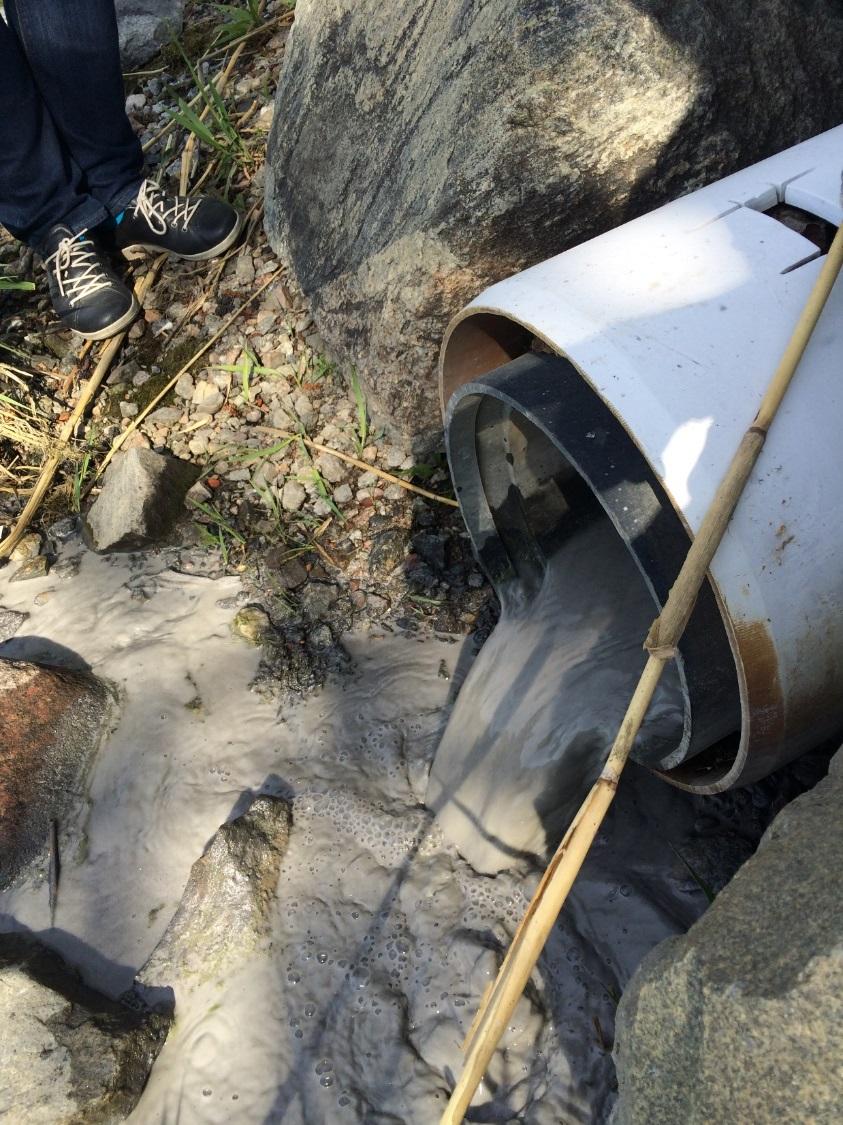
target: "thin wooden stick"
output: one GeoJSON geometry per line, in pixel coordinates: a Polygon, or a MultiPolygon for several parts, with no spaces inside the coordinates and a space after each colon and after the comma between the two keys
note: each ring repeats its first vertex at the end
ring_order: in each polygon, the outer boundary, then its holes
{"type": "Polygon", "coordinates": [[[457,501],[417,486],[397,476],[341,451],[316,442],[304,435],[292,433],[271,427],[259,425],[258,429],[282,437],[294,438],[300,440],[309,448],[321,453],[328,454],[391,483],[395,484],[408,491],[450,507],[459,507],[457,501]]]}
{"type": "Polygon", "coordinates": [[[176,373],[157,395],[132,419],[130,426],[117,437],[108,453],[98,468],[86,491],[86,495],[130,435],[176,384],[180,378],[192,368],[195,364],[224,334],[249,305],[283,273],[283,267],[279,267],[262,286],[257,289],[232,313],[218,330],[176,373]]]}
{"type": "Polygon", "coordinates": [[[456,1125],[462,1121],[610,805],[622,773],[665,666],[673,658],[713,558],[762,449],[768,433],[843,264],[843,226],[836,235],[820,273],[750,427],[746,430],[702,523],[661,613],[650,629],[645,644],[649,655],[603,770],[556,851],[517,930],[487,1002],[482,1006],[469,1042],[464,1067],[441,1120],[441,1125],[456,1125]]]}
{"type": "MultiPolygon", "coordinates": [[[[22,512],[12,532],[0,545],[0,558],[8,557],[19,542],[38,510],[65,456],[66,446],[73,436],[77,425],[109,370],[113,360],[118,353],[128,333],[127,328],[107,341],[94,370],[81,393],[76,405],[60,431],[57,440],[57,451],[52,454],[41,468],[38,479],[22,512]]],[[[160,255],[135,287],[136,296],[141,304],[155,280],[167,255],[160,255]]]]}

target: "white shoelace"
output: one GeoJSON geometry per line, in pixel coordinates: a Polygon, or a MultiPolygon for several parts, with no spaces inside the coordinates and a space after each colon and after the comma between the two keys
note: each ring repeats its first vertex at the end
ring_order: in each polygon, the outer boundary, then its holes
{"type": "Polygon", "coordinates": [[[93,242],[85,237],[87,231],[83,231],[79,234],[69,236],[61,240],[56,251],[46,259],[46,266],[55,261],[54,270],[60,293],[72,306],[102,290],[110,287],[111,281],[103,272],[93,242]],[[70,277],[65,276],[68,270],[81,271],[70,277]]]}
{"type": "Polygon", "coordinates": [[[139,191],[133,210],[133,215],[142,217],[156,234],[163,235],[167,232],[168,227],[181,225],[182,230],[186,230],[188,224],[201,200],[191,200],[187,197],[175,196],[169,208],[164,206],[166,198],[158,185],[149,180],[144,180],[139,191]]]}

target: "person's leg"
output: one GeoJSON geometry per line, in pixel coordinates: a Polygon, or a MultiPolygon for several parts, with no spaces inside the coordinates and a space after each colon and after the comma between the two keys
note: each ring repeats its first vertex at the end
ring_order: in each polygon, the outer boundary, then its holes
{"type": "Polygon", "coordinates": [[[75,234],[106,219],[109,215],[104,206],[85,191],[81,172],[62,143],[50,114],[44,104],[14,31],[0,17],[0,222],[17,238],[43,253],[46,234],[55,224],[62,223],[75,234]]]}
{"type": "Polygon", "coordinates": [[[143,156],[140,143],[126,116],[114,0],[6,0],[5,7],[9,22],[18,37],[38,89],[52,117],[63,145],[82,174],[84,189],[114,217],[137,195],[143,179],[143,156]]]}

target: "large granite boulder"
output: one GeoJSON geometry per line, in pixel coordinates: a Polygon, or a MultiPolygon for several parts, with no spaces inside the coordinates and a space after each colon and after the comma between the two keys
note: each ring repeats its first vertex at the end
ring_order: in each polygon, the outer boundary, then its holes
{"type": "Polygon", "coordinates": [[[62,816],[73,799],[108,726],[112,711],[111,695],[104,684],[89,673],[0,658],[0,889],[5,888],[46,845],[54,821],[60,828],[62,816]]]}
{"type": "Polygon", "coordinates": [[[330,351],[359,371],[375,420],[416,439],[439,428],[434,370],[444,327],[452,314],[487,285],[666,201],[830,127],[843,119],[843,10],[837,0],[765,0],[719,4],[682,0],[418,0],[389,6],[374,0],[299,0],[278,91],[267,164],[266,225],[270,240],[311,301],[316,324],[330,351]]]}
{"type": "Polygon", "coordinates": [[[786,807],[768,829],[758,850],[686,935],[664,941],[644,960],[623,995],[618,1012],[615,1046],[619,1091],[614,1125],[699,1125],[724,1121],[761,1125],[832,1125],[843,1118],[843,839],[843,752],[837,753],[827,778],[786,807]]]}
{"type": "Polygon", "coordinates": [[[0,934],[0,1080],[0,1120],[31,1125],[78,1125],[82,1122],[110,1125],[124,1121],[139,1099],[153,1063],[167,1035],[170,1019],[159,1014],[137,1013],[87,987],[76,973],[55,953],[23,934],[0,934]]]}
{"type": "Polygon", "coordinates": [[[185,0],[115,0],[120,40],[121,56],[125,70],[143,64],[181,32],[185,0]]]}

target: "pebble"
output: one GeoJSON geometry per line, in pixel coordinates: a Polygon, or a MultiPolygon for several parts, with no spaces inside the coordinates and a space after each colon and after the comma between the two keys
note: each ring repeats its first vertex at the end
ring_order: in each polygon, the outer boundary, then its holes
{"type": "Polygon", "coordinates": [[[343,484],[334,490],[333,495],[334,501],[339,505],[345,505],[349,503],[353,500],[353,495],[352,490],[348,484],[343,484]]]}
{"type": "Polygon", "coordinates": [[[317,466],[322,476],[331,484],[338,484],[344,481],[347,472],[345,464],[338,458],[329,454],[321,454],[317,459],[317,466]]]}
{"type": "Polygon", "coordinates": [[[11,582],[22,581],[44,577],[46,576],[49,570],[49,564],[47,558],[42,555],[38,555],[23,562],[9,580],[11,582]]]}
{"type": "Polygon", "coordinates": [[[37,533],[32,532],[23,536],[17,545],[12,551],[10,556],[12,561],[23,562],[34,558],[39,555],[41,548],[41,538],[37,533]]]}
{"type": "Polygon", "coordinates": [[[294,479],[288,479],[285,483],[281,493],[281,499],[282,507],[285,511],[294,512],[299,510],[303,505],[307,497],[305,489],[301,483],[294,479]]]}
{"type": "Polygon", "coordinates": [[[214,383],[202,380],[196,383],[191,400],[192,404],[201,408],[203,413],[213,414],[217,412],[223,404],[225,398],[214,383]]]}
{"type": "Polygon", "coordinates": [[[119,403],[119,409],[121,417],[125,419],[131,418],[137,415],[139,411],[138,403],[126,402],[124,401],[119,403]]]}
{"type": "Polygon", "coordinates": [[[163,426],[171,426],[179,422],[183,413],[179,408],[171,407],[159,407],[148,415],[147,420],[154,425],[163,426]]]}
{"type": "Polygon", "coordinates": [[[177,381],[174,388],[176,396],[186,400],[191,400],[196,386],[192,377],[189,373],[184,373],[177,381]]]}

